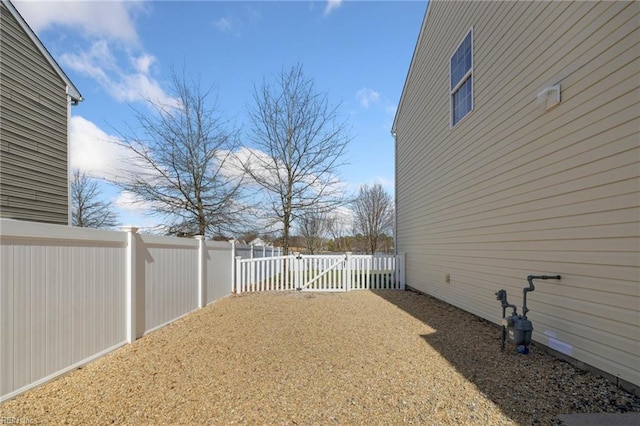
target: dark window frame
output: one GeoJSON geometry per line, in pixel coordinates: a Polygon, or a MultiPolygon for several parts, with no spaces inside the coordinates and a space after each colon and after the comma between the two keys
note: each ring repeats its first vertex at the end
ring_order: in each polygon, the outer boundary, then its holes
{"type": "Polygon", "coordinates": [[[456,48],[449,61],[450,114],[450,128],[454,127],[474,110],[473,82],[474,61],[473,36],[473,27],[471,27],[456,48]]]}

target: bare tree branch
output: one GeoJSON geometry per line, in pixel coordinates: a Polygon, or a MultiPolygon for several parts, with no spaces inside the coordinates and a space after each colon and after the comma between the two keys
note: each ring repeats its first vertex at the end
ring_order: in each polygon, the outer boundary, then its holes
{"type": "Polygon", "coordinates": [[[352,228],[349,218],[344,213],[339,210],[333,212],[328,214],[326,218],[327,220],[327,230],[333,241],[333,251],[345,252],[353,250],[353,246],[349,244],[348,230],[352,228]]]}
{"type": "Polygon", "coordinates": [[[241,160],[244,170],[253,182],[264,190],[267,207],[283,226],[283,252],[288,254],[290,230],[292,223],[311,207],[318,211],[328,211],[345,202],[343,190],[337,177],[350,138],[346,123],[338,121],[338,106],[329,106],[327,95],[316,91],[313,80],[304,75],[302,66],[298,65],[287,71],[282,71],[274,84],[264,81],[261,87],[254,87],[253,99],[255,105],[249,110],[250,138],[255,148],[265,155],[253,155],[241,160]]]}
{"type": "Polygon", "coordinates": [[[229,128],[229,123],[223,120],[217,109],[217,102],[212,89],[203,90],[198,82],[188,82],[183,73],[180,77],[173,70],[172,87],[178,105],[163,105],[148,101],[152,109],[151,113],[136,112],[139,130],[130,137],[123,136],[121,144],[131,152],[130,164],[135,171],[127,173],[118,183],[123,189],[132,193],[136,202],[147,204],[153,213],[167,221],[168,234],[215,236],[233,232],[242,227],[241,222],[244,206],[241,202],[242,177],[227,170],[227,161],[238,144],[237,131],[229,128]]]}
{"type": "Polygon", "coordinates": [[[314,254],[322,250],[325,244],[325,237],[327,233],[329,224],[327,214],[313,209],[309,209],[303,213],[299,219],[300,234],[304,239],[307,251],[310,254],[314,254]]]}
{"type": "Polygon", "coordinates": [[[362,234],[365,239],[368,253],[375,254],[379,247],[379,243],[382,236],[387,232],[391,232],[393,227],[394,209],[393,201],[391,197],[383,188],[381,184],[376,184],[371,187],[367,185],[361,186],[357,197],[352,203],[352,208],[354,215],[354,226],[356,233],[362,234]]]}
{"type": "Polygon", "coordinates": [[[72,174],[71,181],[72,221],[72,226],[94,228],[112,228],[119,225],[117,215],[110,204],[101,200],[102,194],[98,186],[98,182],[94,179],[76,169],[72,174]]]}

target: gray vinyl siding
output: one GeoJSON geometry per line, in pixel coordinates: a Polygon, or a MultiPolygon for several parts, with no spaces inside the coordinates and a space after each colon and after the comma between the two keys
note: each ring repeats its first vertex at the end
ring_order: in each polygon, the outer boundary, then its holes
{"type": "Polygon", "coordinates": [[[68,128],[66,85],[3,3],[1,9],[0,71],[1,81],[0,182],[0,217],[63,224],[68,224],[68,165],[67,148],[68,128]]]}
{"type": "Polygon", "coordinates": [[[394,125],[396,140],[397,251],[406,252],[407,284],[498,324],[502,310],[493,293],[506,288],[510,302],[522,309],[522,292],[527,274],[561,274],[562,281],[537,282],[535,291],[528,295],[529,318],[534,322],[534,340],[640,387],[640,101],[640,56],[639,3],[624,2],[431,2],[414,55],[394,125]],[[449,58],[471,27],[474,35],[474,110],[459,123],[450,129],[449,58]],[[537,94],[547,86],[561,84],[561,104],[546,111],[537,103],[537,94]]]}

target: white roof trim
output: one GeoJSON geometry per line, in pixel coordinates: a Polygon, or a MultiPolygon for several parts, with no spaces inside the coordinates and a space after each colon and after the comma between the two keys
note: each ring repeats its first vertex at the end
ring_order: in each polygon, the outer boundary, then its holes
{"type": "Polygon", "coordinates": [[[67,85],[67,93],[75,103],[83,101],[83,98],[79,91],[71,81],[46,48],[17,10],[13,5],[10,0],[1,0],[23,29],[57,73],[60,77],[67,85]]]}

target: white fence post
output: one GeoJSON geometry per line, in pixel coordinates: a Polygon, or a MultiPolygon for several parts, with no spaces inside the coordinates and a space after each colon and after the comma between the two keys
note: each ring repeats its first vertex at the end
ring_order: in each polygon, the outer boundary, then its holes
{"type": "Polygon", "coordinates": [[[236,283],[235,271],[236,261],[236,257],[235,240],[231,239],[227,241],[231,244],[231,284],[230,289],[233,294],[236,283]]]}
{"type": "Polygon", "coordinates": [[[294,267],[294,286],[296,290],[301,290],[300,275],[301,265],[302,259],[299,252],[294,252],[293,255],[294,263],[293,261],[294,267]]]}
{"type": "Polygon", "coordinates": [[[234,282],[235,290],[237,294],[241,294],[242,292],[243,278],[242,269],[240,261],[242,260],[242,256],[237,256],[234,261],[236,265],[235,270],[237,274],[237,276],[236,277],[234,273],[234,282]]]}
{"type": "Polygon", "coordinates": [[[195,238],[198,242],[198,307],[202,308],[202,307],[206,306],[206,294],[207,282],[206,259],[206,246],[205,237],[201,235],[196,235],[195,238]]]}
{"type": "Polygon", "coordinates": [[[396,270],[400,269],[399,270],[400,289],[405,291],[406,284],[405,265],[405,261],[406,253],[400,253],[398,256],[397,261],[396,270]]]}
{"type": "Polygon", "coordinates": [[[345,280],[344,285],[346,293],[347,292],[351,290],[351,258],[352,252],[346,252],[345,254],[346,258],[345,267],[345,280]]]}
{"type": "Polygon", "coordinates": [[[136,339],[136,293],[137,289],[136,270],[136,239],[137,227],[129,226],[120,227],[122,231],[127,232],[126,276],[126,338],[129,343],[133,343],[136,339]]]}

